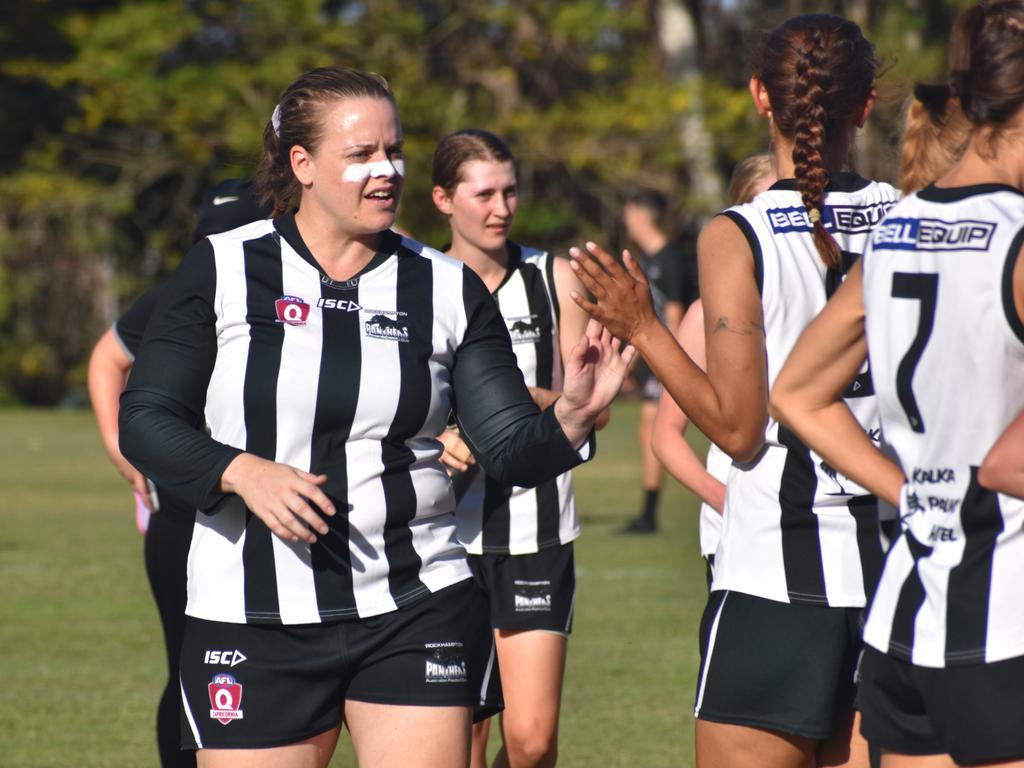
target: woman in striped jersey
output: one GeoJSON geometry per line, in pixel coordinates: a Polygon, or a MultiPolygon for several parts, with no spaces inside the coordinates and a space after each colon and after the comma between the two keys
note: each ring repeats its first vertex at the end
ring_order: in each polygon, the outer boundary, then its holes
{"type": "MultiPolygon", "coordinates": [[[[854,23],[829,14],[810,14],[792,18],[766,36],[756,58],[750,89],[759,115],[768,121],[780,181],[746,205],[733,207],[704,227],[698,242],[707,357],[706,375],[685,353],[652,311],[645,278],[627,253],[624,269],[599,247],[588,243],[589,257],[575,250],[574,262],[597,303],[580,300],[586,309],[633,342],[688,417],[732,458],[712,590],[701,626],[702,659],[695,706],[697,762],[700,767],[866,765],[868,749],[854,729],[853,668],[860,649],[859,619],[883,556],[875,498],[809,451],[794,434],[768,417],[768,390],[801,331],[823,307],[865,245],[870,232],[897,198],[895,189],[844,170],[856,132],[873,108],[876,65],[873,48],[854,23]]],[[[845,393],[864,431],[877,437],[877,414],[867,371],[845,393]]]]}
{"type": "Polygon", "coordinates": [[[483,603],[455,534],[454,499],[437,438],[452,410],[481,466],[507,484],[531,485],[566,471],[592,453],[592,426],[619,388],[631,357],[596,323],[590,324],[568,359],[562,397],[541,413],[527,391],[495,303],[477,276],[460,263],[391,231],[403,186],[402,131],[393,94],[381,77],[335,66],[310,71],[288,86],[264,132],[264,155],[256,183],[273,206],[273,218],[207,238],[192,249],[168,284],[146,332],[122,401],[119,421],[122,453],[142,472],[198,509],[188,564],[188,614],[180,666],[185,747],[197,749],[200,766],[273,766],[316,768],[328,765],[344,719],[362,766],[468,766],[471,716],[491,643],[483,603]]]}
{"type": "Polygon", "coordinates": [[[774,411],[832,464],[900,508],[901,532],[889,551],[867,615],[858,699],[866,738],[883,750],[883,768],[936,768],[955,765],[1024,765],[1024,622],[1024,499],[1005,462],[1011,445],[1020,464],[1020,422],[1012,423],[1024,406],[1024,117],[1024,1],[992,0],[965,10],[955,22],[950,48],[951,87],[973,129],[964,156],[937,181],[900,202],[876,230],[864,259],[819,318],[808,328],[779,377],[772,398],[774,411]],[[875,384],[886,451],[867,441],[837,396],[868,357],[875,384]]]}
{"type": "MultiPolygon", "coordinates": [[[[504,746],[494,762],[498,766],[553,766],[557,757],[557,729],[568,636],[571,629],[575,590],[573,540],[579,536],[579,519],[574,502],[571,474],[567,472],[534,488],[510,486],[460,462],[472,454],[454,431],[444,433],[447,460],[456,472],[466,470],[455,482],[464,489],[457,509],[458,537],[469,553],[469,562],[488,597],[505,705],[501,723],[504,746]]],[[[491,293],[509,333],[517,361],[536,404],[545,409],[560,396],[564,364],[587,323],[587,315],[571,300],[570,291],[583,289],[567,261],[508,240],[518,203],[516,163],[507,145],[491,132],[469,129],[450,134],[440,141],[433,155],[433,201],[451,226],[451,245],[447,252],[471,268],[491,293]]],[[[488,720],[474,727],[474,766],[485,766],[488,720]]]]}
{"type": "MultiPolygon", "coordinates": [[[[713,443],[709,446],[705,467],[697,457],[685,436],[690,421],[669,393],[662,392],[652,432],[652,447],[658,459],[670,474],[702,500],[699,515],[699,543],[701,554],[706,560],[708,587],[712,583],[715,552],[719,543],[725,497],[725,484],[731,459],[713,443]]],[[[729,188],[730,205],[748,203],[759,193],[766,190],[777,180],[773,157],[766,153],[749,156],[736,166],[729,188]]],[[[676,332],[676,338],[681,347],[702,370],[706,370],[703,303],[699,297],[690,305],[676,332]]]]}

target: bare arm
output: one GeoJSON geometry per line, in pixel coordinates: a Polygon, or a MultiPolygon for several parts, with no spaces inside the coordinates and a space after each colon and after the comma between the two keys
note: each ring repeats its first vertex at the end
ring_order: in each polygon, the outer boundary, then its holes
{"type": "Polygon", "coordinates": [[[572,251],[578,275],[596,298],[596,304],[575,296],[579,304],[608,327],[614,335],[629,340],[643,356],[671,396],[706,435],[736,461],[749,461],[762,449],[767,418],[767,379],[762,309],[754,274],[753,258],[747,242],[735,224],[723,217],[716,217],[704,228],[698,241],[701,293],[703,300],[707,346],[707,374],[693,362],[654,313],[647,281],[628,252],[624,254],[625,270],[598,246],[588,243],[589,258],[576,249],[572,251]]]}
{"type": "Polygon", "coordinates": [[[899,505],[899,492],[906,479],[900,467],[881,452],[873,443],[842,399],[842,393],[857,374],[867,357],[862,290],[862,266],[859,261],[849,272],[843,284],[816,319],[805,329],[775,382],[771,397],[772,416],[793,430],[805,443],[839,471],[894,506],[899,505]]]}
{"type": "Polygon", "coordinates": [[[148,509],[152,512],[152,504],[145,477],[123,457],[119,448],[118,414],[119,410],[119,400],[128,373],[132,366],[132,360],[122,347],[112,329],[108,329],[96,344],[90,357],[88,371],[88,390],[103,444],[109,458],[117,470],[129,483],[148,509]]]}
{"type": "Polygon", "coordinates": [[[981,485],[990,490],[1019,498],[1024,498],[1024,447],[1024,410],[1014,421],[1010,424],[990,450],[979,469],[978,480],[981,485]]]}
{"type": "MultiPolygon", "coordinates": [[[[668,393],[662,393],[653,427],[652,446],[655,454],[668,471],[682,484],[696,494],[720,513],[724,507],[725,485],[711,475],[685,439],[685,433],[690,420],[668,393]]],[[[706,364],[704,330],[704,316],[702,303],[699,298],[689,308],[679,326],[676,337],[682,348],[697,365],[703,368],[706,364]]]]}
{"type": "MultiPolygon", "coordinates": [[[[980,484],[991,490],[1024,499],[1024,437],[1024,410],[1012,421],[990,450],[979,469],[978,478],[980,484]]],[[[1024,259],[1021,252],[1014,267],[1013,278],[1014,301],[1019,317],[1024,321],[1024,259]]]]}

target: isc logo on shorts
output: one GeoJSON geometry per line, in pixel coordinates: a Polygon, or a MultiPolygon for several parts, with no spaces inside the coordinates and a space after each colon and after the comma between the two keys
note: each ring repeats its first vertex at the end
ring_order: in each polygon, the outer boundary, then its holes
{"type": "Polygon", "coordinates": [[[463,643],[459,642],[446,642],[442,643],[428,643],[424,645],[430,654],[425,663],[425,683],[459,683],[467,681],[467,673],[466,664],[462,654],[463,643]]]}
{"type": "Polygon", "coordinates": [[[223,665],[233,667],[247,660],[247,657],[240,651],[236,649],[234,650],[207,650],[204,657],[204,664],[223,665]]]}
{"type": "Polygon", "coordinates": [[[243,718],[243,712],[240,707],[242,694],[242,686],[232,675],[219,672],[208,686],[211,706],[210,717],[226,725],[232,721],[243,718]]]}

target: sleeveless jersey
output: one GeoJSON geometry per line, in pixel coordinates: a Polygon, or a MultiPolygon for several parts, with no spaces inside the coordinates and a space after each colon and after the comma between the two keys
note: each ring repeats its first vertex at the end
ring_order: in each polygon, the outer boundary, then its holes
{"type": "Polygon", "coordinates": [[[864,264],[864,299],[870,363],[877,391],[884,441],[892,448],[908,479],[900,497],[901,533],[889,551],[865,629],[865,641],[876,649],[923,667],[942,667],[994,661],[1024,655],[1024,530],[1024,501],[988,491],[978,484],[977,471],[990,447],[1024,406],[1024,330],[1014,306],[1011,274],[1024,238],[1024,195],[1008,186],[990,184],[946,189],[930,187],[900,203],[874,233],[864,264]]]}
{"type": "MultiPolygon", "coordinates": [[[[705,557],[715,554],[721,537],[722,521],[722,515],[710,505],[705,502],[701,504],[699,515],[699,536],[701,555],[705,557]]],[[[728,476],[732,459],[715,444],[710,443],[706,459],[706,467],[709,474],[717,480],[725,484],[728,476]]]]}
{"type": "MultiPolygon", "coordinates": [[[[782,602],[841,607],[863,607],[883,561],[876,499],[859,486],[839,474],[773,419],[768,419],[763,450],[749,464],[733,464],[728,479],[722,538],[715,560],[714,590],[728,589],[782,602]]],[[[769,388],[805,327],[820,311],[866,245],[869,234],[897,199],[897,192],[888,184],[869,181],[850,173],[832,173],[826,193],[822,220],[843,251],[842,270],[827,270],[814,246],[811,224],[793,180],[782,180],[750,202],[724,212],[743,230],[753,253],[763,309],[769,388]]],[[[878,426],[870,372],[862,371],[846,393],[847,402],[866,432],[877,442],[878,426]]]]}
{"type": "MultiPolygon", "coordinates": [[[[458,538],[470,554],[527,554],[570,542],[580,536],[579,520],[575,507],[571,473],[565,473],[534,488],[505,487],[481,471],[476,471],[467,490],[460,498],[456,513],[458,538]]],[[[528,386],[561,391],[563,376],[559,339],[559,309],[553,274],[554,258],[547,253],[508,242],[509,260],[506,276],[493,295],[508,329],[518,364],[528,386]]]]}

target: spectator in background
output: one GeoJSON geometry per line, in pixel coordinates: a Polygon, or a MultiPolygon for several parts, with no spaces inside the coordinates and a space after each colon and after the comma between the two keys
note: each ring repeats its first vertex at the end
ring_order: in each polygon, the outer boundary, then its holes
{"type": "MultiPolygon", "coordinates": [[[[161,285],[142,295],[98,341],[89,360],[88,388],[104,447],[111,461],[135,492],[138,526],[145,535],[144,552],[146,571],[162,625],[168,668],[168,678],[160,699],[157,716],[157,742],[162,768],[193,768],[196,764],[195,752],[181,750],[179,661],[184,628],[186,597],[186,566],[196,509],[146,482],[146,478],[123,457],[118,446],[119,435],[118,426],[119,398],[147,324],[162,290],[161,285]]],[[[269,211],[260,206],[248,180],[232,179],[217,184],[207,192],[201,205],[194,241],[269,216],[269,211]]]]}
{"type": "MultiPolygon", "coordinates": [[[[665,224],[668,211],[668,200],[662,193],[649,189],[639,189],[628,196],[623,209],[623,221],[628,238],[640,249],[642,266],[648,278],[658,314],[670,329],[678,327],[686,308],[698,295],[695,253],[692,247],[685,249],[670,240],[665,224]]],[[[662,386],[642,359],[633,373],[643,397],[637,434],[642,456],[642,482],[644,496],[640,513],[623,528],[623,533],[651,533],[657,530],[657,510],[663,477],[662,466],[654,454],[651,443],[654,422],[662,386]]]]}

